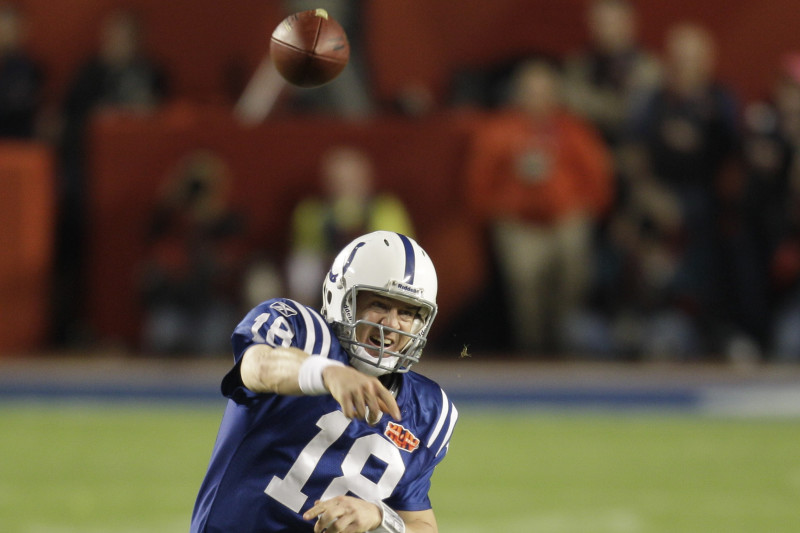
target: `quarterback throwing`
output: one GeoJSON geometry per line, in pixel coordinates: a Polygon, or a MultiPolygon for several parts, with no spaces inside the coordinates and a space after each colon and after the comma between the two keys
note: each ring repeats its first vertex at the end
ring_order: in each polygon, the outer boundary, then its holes
{"type": "Polygon", "coordinates": [[[432,472],[444,457],[459,413],[438,384],[408,369],[419,359],[436,313],[437,276],[430,257],[413,239],[397,233],[377,231],[355,239],[338,254],[324,281],[322,313],[288,299],[272,299],[259,304],[244,317],[232,335],[234,366],[222,380],[222,394],[229,398],[206,475],[195,504],[190,531],[211,533],[286,532],[438,532],[436,520],[428,494],[432,472]]]}

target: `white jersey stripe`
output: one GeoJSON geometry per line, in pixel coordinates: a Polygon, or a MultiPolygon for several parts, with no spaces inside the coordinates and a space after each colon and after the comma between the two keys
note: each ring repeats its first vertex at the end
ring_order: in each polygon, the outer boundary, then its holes
{"type": "Polygon", "coordinates": [[[458,412],[457,408],[453,404],[452,408],[452,412],[449,426],[442,444],[436,454],[438,456],[445,447],[449,448],[449,444],[452,433],[455,425],[458,418],[458,412]]]}
{"type": "Polygon", "coordinates": [[[316,334],[312,319],[305,306],[296,302],[293,302],[301,316],[303,317],[306,335],[305,344],[302,350],[307,353],[311,354],[316,340],[316,334]]]}
{"type": "Polygon", "coordinates": [[[303,317],[306,334],[305,344],[302,350],[307,353],[315,353],[314,348],[317,341],[317,331],[322,331],[323,335],[322,342],[322,348],[321,353],[327,356],[330,348],[330,339],[329,328],[325,327],[315,328],[314,325],[315,318],[319,324],[320,318],[313,316],[304,305],[293,301],[299,313],[303,317]]]}
{"type": "Polygon", "coordinates": [[[439,418],[431,434],[428,438],[427,446],[429,449],[438,436],[443,426],[448,414],[450,406],[450,403],[444,390],[441,390],[442,396],[442,402],[443,408],[439,418]]]}
{"type": "Polygon", "coordinates": [[[312,315],[315,320],[319,325],[319,329],[322,333],[322,341],[319,354],[327,358],[330,354],[331,346],[331,332],[326,322],[320,315],[316,313],[312,313],[312,315]]]}

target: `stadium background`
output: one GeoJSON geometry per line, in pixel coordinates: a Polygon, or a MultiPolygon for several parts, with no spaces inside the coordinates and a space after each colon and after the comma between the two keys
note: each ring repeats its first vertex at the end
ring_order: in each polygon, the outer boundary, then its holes
{"type": "MultiPolygon", "coordinates": [[[[229,163],[236,180],[232,198],[252,219],[251,246],[279,254],[285,249],[290,209],[302,195],[319,187],[313,175],[318,154],[334,139],[362,144],[377,160],[378,186],[397,194],[408,205],[422,241],[449,280],[441,285],[439,329],[462,308],[469,296],[485,282],[488,252],[479,233],[465,213],[458,186],[467,134],[463,122],[452,116],[433,116],[417,121],[382,118],[360,124],[277,118],[267,126],[244,128],[230,115],[236,86],[229,73],[238,68],[241,86],[267,52],[269,34],[281,17],[278,1],[238,0],[233,4],[204,0],[193,1],[27,0],[19,2],[29,15],[28,42],[33,53],[43,61],[47,74],[46,99],[56,106],[74,69],[96,46],[96,28],[111,8],[126,6],[140,13],[147,28],[147,47],[169,70],[173,95],[168,106],[152,117],[102,116],[95,121],[89,156],[92,166],[87,197],[89,214],[88,311],[91,325],[102,338],[130,341],[138,330],[138,311],[132,270],[143,249],[143,229],[159,183],[178,158],[196,147],[214,150],[229,163]]],[[[464,68],[485,66],[535,51],[560,55],[578,48],[585,40],[584,0],[538,1],[456,2],[441,0],[425,2],[368,2],[364,15],[368,60],[377,101],[390,101],[409,84],[424,83],[440,101],[444,101],[454,72],[464,68]]],[[[53,197],[48,149],[3,146],[2,204],[4,253],[2,262],[0,350],[36,349],[45,324],[53,197]]],[[[776,72],[780,56],[796,45],[792,2],[776,0],[757,5],[747,1],[663,2],[643,0],[637,2],[643,44],[659,51],[666,30],[673,23],[692,19],[710,28],[718,43],[720,77],[745,101],[765,95],[776,72]]]]}
{"type": "MultiPolygon", "coordinates": [[[[153,117],[107,116],[96,120],[91,148],[89,311],[92,326],[108,342],[92,353],[52,353],[45,344],[52,237],[52,155],[44,145],[0,144],[0,373],[0,530],[18,533],[184,531],[222,408],[216,386],[227,361],[149,360],[121,348],[137,334],[138,312],[130,268],[143,247],[140,231],[160,180],[178,156],[195,147],[213,147],[236,165],[236,201],[255,216],[253,245],[280,252],[285,246],[290,207],[312,184],[315,157],[335,138],[365,145],[378,159],[380,184],[409,201],[421,241],[443,270],[441,323],[455,316],[485,279],[487,251],[478,231],[464,215],[456,186],[467,133],[461,121],[437,115],[416,122],[392,117],[354,125],[333,119],[281,118],[267,127],[243,128],[230,117],[231,93],[224,74],[233,64],[248,72],[264,57],[270,31],[281,18],[276,1],[129,0],[147,21],[150,47],[171,71],[176,101],[153,117]]],[[[508,362],[502,354],[474,352],[466,359],[457,358],[463,338],[449,350],[433,354],[419,369],[439,380],[463,408],[451,456],[435,479],[434,496],[442,531],[648,532],[663,531],[797,531],[800,520],[800,456],[795,449],[800,433],[800,373],[795,367],[698,365],[508,362]]],[[[371,1],[365,21],[377,99],[390,100],[409,82],[424,82],[443,100],[453,71],[535,51],[561,54],[584,40],[582,0],[410,1],[371,1]]],[[[709,27],[719,42],[719,75],[745,99],[762,96],[768,89],[779,55],[796,47],[797,10],[790,0],[637,1],[644,44],[658,50],[667,27],[688,18],[709,27]]],[[[48,68],[47,97],[57,100],[77,63],[94,46],[94,29],[104,13],[122,3],[110,0],[26,0],[31,47],[48,68]]]]}

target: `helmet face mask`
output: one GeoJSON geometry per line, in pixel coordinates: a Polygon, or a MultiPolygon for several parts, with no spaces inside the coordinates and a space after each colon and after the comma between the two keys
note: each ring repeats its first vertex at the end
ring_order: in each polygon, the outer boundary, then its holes
{"type": "Polygon", "coordinates": [[[418,244],[406,236],[386,231],[378,231],[357,238],[342,250],[335,260],[324,282],[322,314],[333,327],[339,341],[348,352],[354,367],[371,375],[406,372],[419,360],[437,310],[435,300],[437,289],[436,273],[431,260],[418,244]],[[357,308],[358,296],[363,290],[413,306],[418,311],[408,332],[368,320],[363,317],[364,310],[357,308]],[[358,341],[357,332],[365,328],[376,333],[380,340],[379,345],[358,341]],[[396,337],[399,348],[387,348],[383,340],[389,335],[396,337]]]}
{"type": "Polygon", "coordinates": [[[418,362],[422,351],[427,341],[426,337],[437,309],[405,298],[399,298],[389,291],[380,288],[367,286],[353,286],[343,301],[343,316],[351,316],[355,319],[334,324],[340,342],[348,351],[353,359],[354,366],[369,374],[400,373],[408,371],[412,365],[418,362]],[[417,313],[409,332],[362,318],[363,310],[358,308],[358,295],[365,291],[416,306],[417,313]],[[358,341],[358,330],[365,329],[377,332],[380,340],[379,345],[358,341]],[[393,333],[399,340],[400,350],[384,348],[386,336],[393,333]]]}

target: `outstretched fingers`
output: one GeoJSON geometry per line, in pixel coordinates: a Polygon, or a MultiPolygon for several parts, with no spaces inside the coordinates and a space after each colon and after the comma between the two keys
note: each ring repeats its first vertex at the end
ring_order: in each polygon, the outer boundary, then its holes
{"type": "Polygon", "coordinates": [[[395,419],[399,421],[401,417],[400,410],[393,395],[377,378],[365,375],[350,367],[330,367],[325,370],[325,382],[329,391],[339,403],[345,416],[350,419],[356,418],[364,420],[373,425],[378,422],[382,413],[387,413],[395,419]]]}

